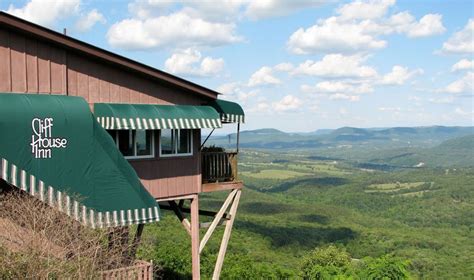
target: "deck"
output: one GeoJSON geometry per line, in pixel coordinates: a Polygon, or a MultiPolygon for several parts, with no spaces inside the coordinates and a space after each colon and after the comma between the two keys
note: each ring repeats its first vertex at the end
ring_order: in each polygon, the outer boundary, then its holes
{"type": "Polygon", "coordinates": [[[243,182],[238,179],[238,153],[234,152],[202,152],[201,156],[202,178],[202,188],[201,192],[210,192],[226,190],[241,189],[243,186],[243,182]]]}

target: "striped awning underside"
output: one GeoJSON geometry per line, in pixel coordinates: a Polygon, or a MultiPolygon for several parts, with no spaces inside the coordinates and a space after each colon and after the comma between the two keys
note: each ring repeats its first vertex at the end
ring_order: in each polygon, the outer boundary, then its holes
{"type": "Polygon", "coordinates": [[[221,114],[221,121],[224,123],[245,123],[245,116],[243,115],[225,114],[221,114]]]}
{"type": "Polygon", "coordinates": [[[65,193],[58,190],[53,186],[48,186],[42,181],[34,176],[19,168],[15,164],[9,163],[6,159],[0,158],[0,178],[12,185],[64,213],[84,225],[94,228],[100,228],[124,226],[135,224],[142,224],[160,221],[159,211],[158,207],[99,212],[86,206],[65,193]]]}
{"type": "Polygon", "coordinates": [[[116,129],[120,130],[137,129],[153,130],[166,129],[190,129],[213,128],[218,128],[222,127],[221,119],[190,119],[186,118],[172,119],[148,118],[130,118],[108,117],[97,117],[98,122],[106,129],[116,129]]]}

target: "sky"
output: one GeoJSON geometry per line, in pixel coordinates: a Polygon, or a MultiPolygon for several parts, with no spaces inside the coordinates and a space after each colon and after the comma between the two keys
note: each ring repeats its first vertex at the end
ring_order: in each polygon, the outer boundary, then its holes
{"type": "Polygon", "coordinates": [[[345,126],[374,127],[448,125],[472,126],[474,121],[474,56],[474,5],[472,1],[429,1],[425,0],[407,1],[383,0],[378,1],[236,0],[209,1],[151,0],[109,1],[73,0],[43,1],[39,0],[19,1],[0,0],[0,9],[14,15],[60,32],[66,27],[68,35],[199,84],[222,93],[219,98],[239,102],[247,113],[244,129],[275,128],[290,132],[304,132],[345,126]]]}

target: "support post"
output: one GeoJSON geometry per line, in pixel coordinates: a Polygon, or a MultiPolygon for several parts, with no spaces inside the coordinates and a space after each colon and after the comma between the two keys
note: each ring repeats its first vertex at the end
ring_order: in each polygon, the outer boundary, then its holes
{"type": "Polygon", "coordinates": [[[238,154],[239,150],[240,134],[240,122],[238,122],[237,125],[237,140],[236,144],[237,146],[236,151],[238,154]]]}
{"type": "Polygon", "coordinates": [[[241,190],[239,189],[236,194],[230,210],[230,215],[231,217],[226,226],[222,240],[215,268],[212,279],[214,280],[218,280],[220,276],[221,271],[226,252],[232,229],[236,214],[241,194],[241,190]]]}
{"type": "Polygon", "coordinates": [[[139,224],[137,227],[136,233],[133,241],[132,246],[130,250],[129,259],[129,264],[130,264],[134,261],[137,249],[140,242],[144,227],[144,224],[139,224]]]}
{"type": "Polygon", "coordinates": [[[199,227],[199,203],[198,196],[197,193],[191,201],[191,240],[192,262],[192,280],[200,280],[200,257],[199,248],[200,244],[199,227]]]}

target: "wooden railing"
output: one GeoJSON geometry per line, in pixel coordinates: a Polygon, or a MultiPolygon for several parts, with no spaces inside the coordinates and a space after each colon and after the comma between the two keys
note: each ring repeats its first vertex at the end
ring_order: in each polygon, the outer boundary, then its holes
{"type": "Polygon", "coordinates": [[[120,280],[124,279],[143,280],[153,280],[153,264],[145,261],[136,261],[134,265],[126,267],[115,269],[104,271],[101,272],[101,279],[106,280],[120,280]]]}
{"type": "Polygon", "coordinates": [[[201,162],[202,170],[202,179],[203,183],[226,182],[233,181],[237,179],[237,152],[202,152],[202,158],[201,162]]]}

